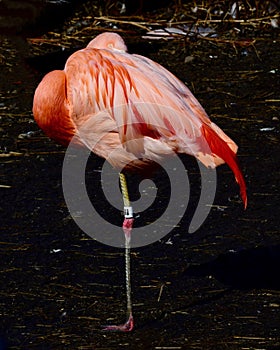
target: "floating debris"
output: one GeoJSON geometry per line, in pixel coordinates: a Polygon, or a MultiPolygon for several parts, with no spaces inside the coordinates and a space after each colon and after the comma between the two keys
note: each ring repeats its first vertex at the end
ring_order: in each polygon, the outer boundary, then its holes
{"type": "Polygon", "coordinates": [[[56,253],[62,252],[62,249],[54,249],[50,250],[50,252],[51,254],[56,253]]]}
{"type": "Polygon", "coordinates": [[[145,36],[144,34],[142,37],[144,39],[154,40],[165,39],[171,40],[169,39],[174,39],[179,36],[189,36],[216,37],[217,35],[213,28],[209,28],[211,27],[193,26],[183,25],[179,27],[174,27],[159,29],[152,30],[147,32],[145,36]]]}
{"type": "Polygon", "coordinates": [[[275,130],[275,127],[263,127],[265,128],[261,128],[260,131],[264,132],[271,131],[275,130]]]}
{"type": "Polygon", "coordinates": [[[18,139],[28,139],[39,133],[39,131],[28,131],[30,132],[20,134],[18,135],[18,139]]]}
{"type": "Polygon", "coordinates": [[[12,151],[5,153],[0,153],[0,158],[4,158],[13,157],[23,156],[24,154],[24,153],[12,151]]]}
{"type": "Polygon", "coordinates": [[[0,183],[0,188],[11,188],[13,186],[7,185],[1,185],[0,183]]]}

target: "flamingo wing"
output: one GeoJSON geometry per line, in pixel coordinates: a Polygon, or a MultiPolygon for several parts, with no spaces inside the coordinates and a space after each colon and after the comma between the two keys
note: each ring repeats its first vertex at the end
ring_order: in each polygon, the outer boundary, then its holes
{"type": "Polygon", "coordinates": [[[104,49],[87,48],[72,55],[66,64],[65,71],[67,78],[67,95],[72,107],[71,118],[80,130],[82,128],[87,134],[88,141],[91,133],[94,142],[102,135],[113,132],[118,133],[120,141],[125,149],[138,157],[157,158],[161,155],[171,154],[175,152],[187,153],[196,156],[207,166],[213,167],[224,162],[224,159],[211,152],[207,141],[201,129],[203,124],[211,127],[219,137],[225,141],[233,151],[237,152],[237,145],[217,126],[211,122],[204,110],[186,86],[167,70],[154,62],[142,56],[104,49]]]}

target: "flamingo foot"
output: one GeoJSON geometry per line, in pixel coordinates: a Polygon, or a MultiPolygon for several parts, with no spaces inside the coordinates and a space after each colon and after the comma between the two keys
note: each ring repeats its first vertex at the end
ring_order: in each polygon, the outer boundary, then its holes
{"type": "Polygon", "coordinates": [[[128,332],[132,331],[134,326],[134,322],[132,314],[131,313],[126,323],[119,325],[113,325],[103,326],[103,330],[106,331],[113,331],[128,332]]]}

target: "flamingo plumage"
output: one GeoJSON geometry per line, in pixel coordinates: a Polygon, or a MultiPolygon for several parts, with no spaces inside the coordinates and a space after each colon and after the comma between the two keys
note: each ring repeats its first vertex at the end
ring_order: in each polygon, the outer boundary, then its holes
{"type": "MultiPolygon", "coordinates": [[[[94,38],[85,48],[76,52],[69,57],[63,70],[55,70],[45,76],[35,91],[33,109],[34,118],[49,137],[64,145],[68,145],[75,135],[75,141],[78,145],[89,148],[99,156],[105,158],[116,168],[136,171],[166,157],[179,153],[185,153],[194,156],[207,167],[213,168],[226,162],[232,170],[240,187],[240,192],[245,208],[247,204],[246,185],[236,157],[237,145],[214,123],[210,120],[205,111],[187,87],[171,73],[162,66],[143,56],[129,53],[123,40],[117,33],[103,33],[94,38]]],[[[127,323],[115,329],[128,330],[133,329],[133,319],[131,314],[127,323]]],[[[133,224],[126,221],[126,230],[130,230],[133,224]]]]}

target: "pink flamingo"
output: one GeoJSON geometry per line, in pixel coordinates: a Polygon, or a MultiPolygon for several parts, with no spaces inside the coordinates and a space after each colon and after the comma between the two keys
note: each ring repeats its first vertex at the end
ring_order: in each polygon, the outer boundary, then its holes
{"type": "MultiPolygon", "coordinates": [[[[80,139],[76,137],[76,141],[80,146],[95,145],[91,151],[106,159],[115,167],[121,170],[138,171],[144,167],[150,166],[151,162],[178,153],[186,153],[194,156],[206,166],[212,168],[226,162],[232,170],[240,187],[240,193],[246,209],[247,199],[245,182],[236,158],[237,146],[217,125],[210,121],[205,111],[187,87],[172,74],[160,65],[145,57],[127,52],[127,48],[122,38],[117,34],[108,32],[99,35],[90,42],[87,47],[74,53],[68,58],[64,70],[55,70],[45,76],[35,91],[33,109],[35,119],[40,127],[51,138],[64,145],[68,145],[74,135],[78,135],[83,128],[80,139]]],[[[123,225],[126,241],[126,260],[127,320],[124,324],[105,327],[108,330],[132,331],[134,324],[132,313],[130,278],[129,245],[133,219],[132,211],[129,200],[124,176],[121,172],[121,181],[125,204],[125,217],[123,225]]]]}

